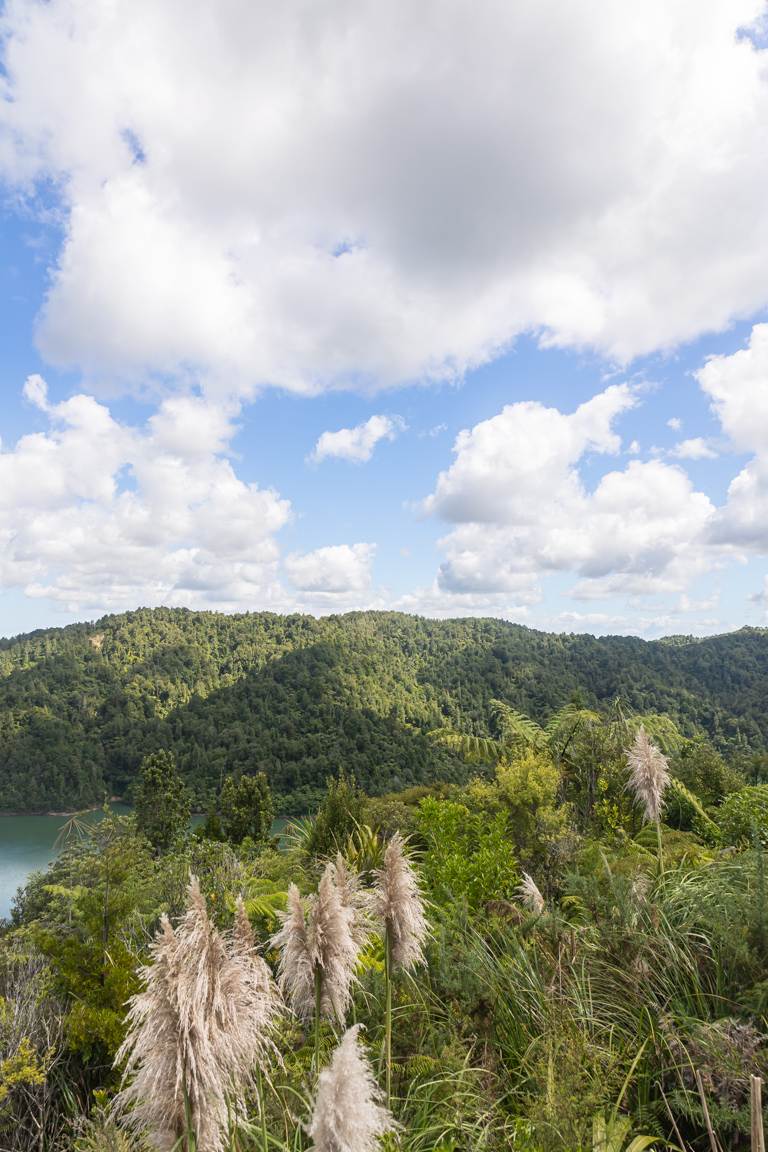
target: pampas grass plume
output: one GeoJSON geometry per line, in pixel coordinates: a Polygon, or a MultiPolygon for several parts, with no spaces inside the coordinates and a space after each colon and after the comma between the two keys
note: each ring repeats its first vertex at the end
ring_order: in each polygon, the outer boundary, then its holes
{"type": "Polygon", "coordinates": [[[429,929],[418,877],[405,851],[405,842],[398,831],[390,840],[385,851],[382,869],[377,870],[373,905],[376,913],[381,920],[388,935],[393,969],[410,970],[424,962],[424,945],[429,934],[429,929]]]}
{"type": "Polygon", "coordinates": [[[651,741],[642,724],[636,734],[633,745],[627,752],[627,763],[629,770],[628,787],[642,807],[646,821],[658,823],[661,817],[665,791],[670,779],[670,775],[667,760],[659,748],[651,741]]]}
{"type": "Polygon", "coordinates": [[[371,895],[362,888],[360,876],[349,864],[340,851],[332,864],[333,881],[338,891],[342,904],[352,911],[351,930],[354,938],[361,950],[366,947],[372,934],[372,904],[371,895]]]}
{"type": "Polygon", "coordinates": [[[309,938],[306,916],[305,904],[295,883],[291,883],[288,890],[286,912],[280,913],[281,927],[271,938],[270,946],[280,950],[280,958],[278,968],[278,982],[281,992],[292,1009],[300,1016],[306,1018],[314,1011],[314,957],[309,938]]]}
{"type": "Polygon", "coordinates": [[[230,939],[229,960],[222,978],[229,1012],[235,1021],[234,1031],[239,1046],[238,1065],[242,1068],[267,1072],[271,1062],[283,1063],[272,1037],[285,1009],[280,993],[267,964],[260,955],[242,897],[238,896],[236,904],[234,924],[230,939]]]}
{"type": "Polygon", "coordinates": [[[308,1132],[313,1141],[311,1152],[375,1152],[380,1138],[397,1127],[390,1112],[381,1102],[381,1093],[375,1081],[370,1064],[363,1051],[359,1038],[360,1025],[355,1025],[346,1032],[335,1052],[329,1066],[320,1073],[312,1116],[308,1132]]]}
{"type": "Polygon", "coordinates": [[[316,978],[320,978],[321,999],[320,1006],[321,1016],[334,1017],[343,1022],[350,1004],[360,948],[354,929],[355,909],[344,903],[335,882],[335,865],[329,861],[325,868],[316,893],[309,898],[305,905],[295,885],[289,886],[288,905],[281,927],[271,940],[271,945],[280,949],[279,982],[281,990],[295,1012],[304,1019],[309,1019],[315,1011],[316,978]]]}
{"type": "Polygon", "coordinates": [[[523,904],[532,912],[540,916],[545,911],[545,902],[542,894],[534,880],[530,874],[523,870],[521,882],[518,887],[518,894],[523,904]]]}
{"type": "Polygon", "coordinates": [[[130,1000],[127,1036],[116,1056],[116,1064],[125,1061],[123,1076],[124,1088],[116,1099],[115,1110],[132,1129],[146,1130],[156,1147],[164,1152],[172,1147],[184,1130],[185,1112],[182,1087],[183,1073],[178,1013],[174,993],[177,982],[177,939],[169,920],[165,914],[150,950],[150,961],[138,972],[144,989],[130,1000]]]}
{"type": "Polygon", "coordinates": [[[211,921],[196,877],[190,878],[185,915],[175,931],[165,917],[151,950],[151,962],[140,971],[143,989],[130,1000],[127,1036],[116,1057],[116,1063],[124,1063],[122,1090],[116,1098],[115,1108],[132,1129],[145,1131],[160,1152],[175,1148],[191,1126],[200,1152],[223,1152],[231,1115],[244,1113],[244,1095],[256,1068],[263,1066],[272,1049],[268,1033],[277,1011],[266,973],[255,962],[242,911],[229,949],[211,921]]]}

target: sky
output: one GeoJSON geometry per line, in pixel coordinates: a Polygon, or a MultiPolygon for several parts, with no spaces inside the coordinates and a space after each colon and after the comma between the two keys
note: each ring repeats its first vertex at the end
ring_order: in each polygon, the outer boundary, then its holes
{"type": "Polygon", "coordinates": [[[556,632],[705,635],[768,622],[768,13],[763,0],[589,0],[425,0],[416,6],[406,0],[219,0],[214,6],[169,0],[9,0],[0,7],[0,636],[158,604],[217,610],[331,613],[373,608],[446,616],[495,616],[556,632]]]}

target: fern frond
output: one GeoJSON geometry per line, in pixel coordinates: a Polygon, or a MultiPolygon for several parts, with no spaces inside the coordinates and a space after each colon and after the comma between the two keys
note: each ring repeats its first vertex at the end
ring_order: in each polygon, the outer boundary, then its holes
{"type": "Polygon", "coordinates": [[[675,777],[671,777],[668,786],[669,791],[675,795],[694,812],[699,833],[716,840],[719,838],[719,828],[706,812],[697,796],[681,781],[675,777]]]}
{"type": "Polygon", "coordinates": [[[437,729],[429,733],[429,737],[437,743],[455,750],[466,760],[471,763],[482,764],[498,764],[508,750],[501,742],[488,738],[454,732],[450,729],[437,729]]]}
{"type": "Polygon", "coordinates": [[[544,730],[550,739],[557,737],[563,731],[572,732],[575,727],[597,723],[601,723],[601,718],[599,714],[589,709],[585,709],[573,704],[569,703],[552,715],[545,726],[544,730]]]}
{"type": "Polygon", "coordinates": [[[522,743],[527,746],[540,750],[545,748],[547,744],[547,736],[545,731],[538,723],[522,713],[512,708],[504,702],[496,699],[490,701],[492,715],[502,733],[505,742],[514,743],[522,743]]]}
{"type": "Polygon", "coordinates": [[[631,717],[630,728],[635,731],[642,726],[650,738],[664,754],[668,756],[679,750],[684,741],[684,737],[673,718],[664,713],[648,713],[631,717]]]}

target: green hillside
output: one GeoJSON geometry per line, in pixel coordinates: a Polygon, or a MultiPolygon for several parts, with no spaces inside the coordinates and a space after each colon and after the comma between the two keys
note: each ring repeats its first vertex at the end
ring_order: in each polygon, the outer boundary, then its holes
{"type": "Polygon", "coordinates": [[[586,704],[600,709],[619,695],[630,709],[670,713],[686,734],[705,733],[722,752],[768,749],[768,630],[750,629],[702,640],[680,637],[649,643],[636,638],[546,634],[490,618],[436,621],[394,613],[357,613],[320,619],[264,613],[234,615],[157,608],[0,641],[0,809],[30,809],[75,807],[102,800],[105,791],[125,795],[143,754],[161,747],[171,747],[201,804],[226,771],[264,769],[284,807],[299,811],[341,764],[354,772],[368,793],[383,792],[438,778],[459,779],[468,770],[451,752],[427,739],[429,730],[447,723],[481,735],[488,732],[490,699],[499,698],[540,721],[577,694],[586,704]]]}

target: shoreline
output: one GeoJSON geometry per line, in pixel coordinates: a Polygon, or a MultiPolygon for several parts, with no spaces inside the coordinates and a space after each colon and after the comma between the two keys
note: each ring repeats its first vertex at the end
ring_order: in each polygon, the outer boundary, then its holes
{"type": "MultiPolygon", "coordinates": [[[[103,809],[105,804],[101,803],[82,808],[71,810],[15,809],[0,809],[0,818],[18,816],[22,817],[39,816],[69,818],[79,815],[83,815],[103,809]]],[[[123,805],[133,811],[132,805],[122,797],[112,795],[108,802],[109,806],[116,805],[123,805]]],[[[190,813],[191,817],[207,815],[207,810],[193,808],[190,813]]]]}
{"type": "MultiPolygon", "coordinates": [[[[104,807],[104,803],[100,803],[81,808],[70,810],[16,809],[0,810],[0,817],[21,816],[43,816],[68,818],[100,810],[104,807]]],[[[122,797],[113,796],[107,801],[109,805],[126,803],[122,797]]]]}

